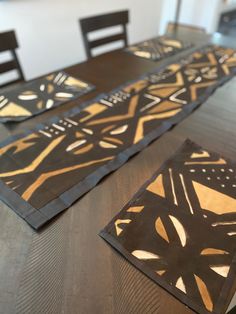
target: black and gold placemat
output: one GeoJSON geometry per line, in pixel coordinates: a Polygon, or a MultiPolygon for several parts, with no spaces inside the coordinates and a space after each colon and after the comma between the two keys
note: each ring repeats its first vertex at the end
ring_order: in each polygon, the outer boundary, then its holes
{"type": "Polygon", "coordinates": [[[76,78],[70,76],[64,72],[57,72],[30,82],[22,84],[7,92],[0,92],[0,122],[17,121],[21,121],[67,102],[76,98],[92,90],[94,86],[76,78]]]}
{"type": "Polygon", "coordinates": [[[81,196],[96,185],[101,178],[118,168],[127,161],[129,157],[140,151],[151,142],[180,121],[208,98],[215,89],[233,76],[236,70],[235,50],[212,46],[195,53],[182,63],[172,64],[166,68],[157,70],[153,73],[123,86],[109,94],[98,98],[65,114],[63,118],[55,117],[48,123],[38,125],[35,129],[17,137],[10,138],[0,145],[0,198],[12,208],[32,226],[37,229],[59,213],[68,207],[81,196]]]}
{"type": "Polygon", "coordinates": [[[124,50],[128,52],[139,57],[155,61],[158,61],[162,59],[178,53],[186,49],[193,47],[193,44],[188,42],[177,39],[171,38],[166,36],[163,36],[145,41],[142,42],[136,45],[129,46],[129,47],[124,50]]]}
{"type": "Polygon", "coordinates": [[[146,183],[132,199],[101,233],[102,237],[127,258],[135,266],[184,303],[199,313],[214,313],[221,314],[225,313],[235,288],[236,276],[236,164],[215,153],[210,152],[187,140],[180,150],[160,168],[158,172],[146,183]]]}

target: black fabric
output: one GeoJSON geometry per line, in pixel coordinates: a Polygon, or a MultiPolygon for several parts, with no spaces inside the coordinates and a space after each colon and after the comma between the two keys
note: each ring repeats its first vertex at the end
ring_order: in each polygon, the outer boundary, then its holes
{"type": "Polygon", "coordinates": [[[157,70],[121,87],[107,95],[103,95],[69,112],[65,113],[64,117],[56,117],[44,124],[38,125],[35,129],[17,137],[10,138],[0,145],[0,180],[1,186],[0,197],[32,226],[37,229],[69,206],[85,193],[96,185],[101,178],[118,168],[128,160],[133,155],[141,150],[154,140],[188,115],[208,98],[216,88],[231,78],[235,72],[235,50],[226,48],[210,46],[191,55],[188,59],[157,70]]]}
{"type": "Polygon", "coordinates": [[[161,167],[144,185],[122,210],[108,225],[101,233],[101,236],[129,260],[134,265],[152,279],[194,310],[200,313],[225,313],[230,301],[236,281],[236,193],[236,164],[187,140],[178,152],[161,167]]]}
{"type": "Polygon", "coordinates": [[[193,47],[193,43],[187,42],[177,39],[166,36],[161,36],[156,38],[141,42],[141,43],[134,45],[132,45],[125,49],[125,51],[142,58],[148,59],[154,61],[159,61],[164,58],[166,58],[172,55],[174,55],[185,50],[193,47]]]}
{"type": "Polygon", "coordinates": [[[0,92],[0,122],[16,121],[15,122],[24,120],[60,105],[71,100],[75,99],[84,94],[94,89],[94,86],[76,78],[70,76],[64,72],[57,72],[35,80],[30,82],[25,83],[18,85],[13,89],[4,93],[4,91],[0,92]]]}

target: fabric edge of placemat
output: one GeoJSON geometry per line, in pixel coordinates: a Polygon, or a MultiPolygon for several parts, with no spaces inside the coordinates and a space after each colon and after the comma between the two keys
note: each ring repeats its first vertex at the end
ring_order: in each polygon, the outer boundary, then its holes
{"type": "MultiPolygon", "coordinates": [[[[38,111],[34,113],[33,112],[31,116],[25,116],[13,117],[15,116],[0,117],[0,123],[9,123],[7,122],[16,123],[21,122],[42,114],[45,112],[52,110],[60,106],[80,98],[82,96],[92,91],[96,90],[96,86],[81,78],[77,78],[73,76],[72,76],[65,71],[57,71],[50,73],[38,78],[36,78],[31,81],[26,82],[26,84],[30,85],[37,81],[37,80],[42,79],[47,76],[53,74],[59,73],[63,73],[67,75],[70,77],[77,79],[87,84],[88,88],[87,89],[82,91],[77,95],[76,95],[69,99],[57,104],[52,107],[48,109],[43,109],[38,111]]],[[[10,90],[5,93],[7,94],[11,92],[10,90]]]]}
{"type": "MultiPolygon", "coordinates": [[[[199,305],[184,294],[180,292],[177,288],[171,286],[156,275],[149,267],[144,264],[139,260],[133,256],[109,233],[111,227],[113,227],[114,223],[120,216],[122,212],[126,212],[126,209],[129,208],[133,201],[139,197],[144,193],[146,188],[161,172],[166,166],[170,162],[175,159],[176,156],[188,146],[194,146],[197,148],[201,149],[202,147],[189,139],[186,139],[180,146],[171,156],[171,157],[164,161],[161,165],[148,180],[147,179],[144,183],[125,205],[111,220],[99,233],[99,236],[105,240],[112,248],[119,252],[125,257],[127,261],[134,265],[137,269],[153,280],[153,281],[172,294],[176,298],[186,305],[194,310],[196,310],[203,314],[222,314],[222,306],[226,312],[230,302],[228,295],[231,294],[230,298],[233,298],[232,291],[232,284],[235,280],[233,276],[236,271],[236,252],[230,265],[231,271],[229,274],[229,279],[224,284],[221,291],[220,296],[228,300],[225,306],[217,302],[215,308],[214,312],[207,311],[204,307],[199,305]]],[[[236,166],[236,162],[224,157],[226,161],[231,163],[236,166]]],[[[211,153],[221,156],[220,154],[207,149],[211,153]]]]}

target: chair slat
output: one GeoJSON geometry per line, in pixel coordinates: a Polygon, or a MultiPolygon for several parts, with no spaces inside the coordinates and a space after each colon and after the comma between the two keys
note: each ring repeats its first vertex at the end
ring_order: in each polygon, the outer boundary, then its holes
{"type": "Polygon", "coordinates": [[[103,38],[92,41],[89,42],[89,44],[90,48],[94,48],[100,46],[116,41],[123,40],[125,40],[125,36],[122,32],[121,34],[118,34],[103,38]]]}
{"type": "Polygon", "coordinates": [[[10,31],[6,32],[0,33],[0,52],[6,51],[9,50],[14,50],[19,47],[18,46],[17,40],[14,31],[10,31]]]}
{"type": "Polygon", "coordinates": [[[0,63],[0,74],[6,73],[12,70],[17,70],[18,74],[18,79],[11,80],[11,81],[0,85],[0,87],[4,87],[9,85],[13,83],[16,83],[20,81],[24,81],[24,77],[18,58],[15,50],[18,48],[18,44],[15,33],[14,31],[10,31],[6,32],[0,33],[0,52],[3,52],[8,51],[12,54],[12,59],[13,60],[2,63],[0,63]]]}
{"type": "Polygon", "coordinates": [[[17,64],[16,64],[15,60],[13,60],[3,63],[0,64],[0,74],[8,72],[17,68],[17,64]]]}
{"type": "Polygon", "coordinates": [[[81,26],[86,33],[101,29],[118,25],[127,24],[129,21],[129,16],[128,11],[122,11],[118,12],[107,14],[97,16],[93,16],[88,18],[84,18],[80,20],[81,26]]]}

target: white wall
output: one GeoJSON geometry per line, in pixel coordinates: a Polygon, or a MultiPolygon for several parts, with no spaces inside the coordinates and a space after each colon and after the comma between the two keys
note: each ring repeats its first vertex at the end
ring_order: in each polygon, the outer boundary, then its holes
{"type": "Polygon", "coordinates": [[[204,0],[182,0],[183,4],[182,5],[185,9],[181,10],[180,19],[181,22],[198,26],[203,27],[205,28],[207,32],[211,33],[215,31],[216,29],[215,20],[217,16],[219,3],[223,1],[221,0],[212,0],[208,1],[204,0]]]}
{"type": "MultiPolygon", "coordinates": [[[[130,23],[128,29],[130,43],[137,42],[164,33],[166,28],[166,23],[174,20],[177,0],[64,0],[0,0],[0,31],[12,29],[16,30],[20,48],[18,52],[20,59],[26,78],[29,79],[82,61],[86,59],[81,35],[78,23],[79,18],[118,10],[129,9],[130,13],[130,23]]],[[[182,5],[180,17],[180,22],[205,27],[210,34],[216,30],[219,13],[225,10],[232,5],[223,4],[222,0],[182,0],[182,5]]]]}
{"type": "MultiPolygon", "coordinates": [[[[181,10],[180,13],[179,22],[182,23],[204,27],[208,33],[213,33],[216,29],[216,22],[218,18],[218,14],[220,3],[221,5],[222,0],[182,0],[181,10]]],[[[165,29],[166,25],[166,21],[174,21],[177,2],[177,0],[165,0],[163,8],[163,14],[161,22],[160,29],[161,33],[163,33],[165,29]]]]}
{"type": "Polygon", "coordinates": [[[124,9],[130,9],[130,24],[128,29],[129,39],[131,43],[155,36],[158,34],[162,5],[165,0],[146,0],[144,1],[136,0],[54,0],[0,0],[0,31],[12,29],[16,30],[19,43],[21,48],[18,50],[20,61],[27,79],[29,79],[82,61],[86,59],[80,31],[78,23],[78,19],[82,17],[124,9]]]}
{"type": "MultiPolygon", "coordinates": [[[[208,33],[212,33],[217,31],[219,18],[220,14],[225,11],[231,10],[236,8],[236,0],[231,0],[225,3],[221,0],[182,0],[179,22],[182,23],[199,26],[205,28],[208,33]]],[[[174,21],[177,2],[177,0],[165,0],[163,6],[162,11],[162,15],[160,27],[160,33],[164,33],[165,31],[167,21],[174,21]]]]}

